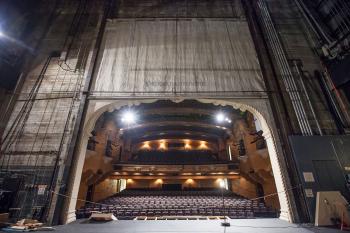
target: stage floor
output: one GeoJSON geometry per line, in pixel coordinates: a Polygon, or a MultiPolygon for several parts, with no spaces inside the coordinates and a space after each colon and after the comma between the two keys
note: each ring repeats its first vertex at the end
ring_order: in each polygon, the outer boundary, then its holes
{"type": "Polygon", "coordinates": [[[89,223],[85,220],[80,220],[67,225],[56,226],[56,233],[193,233],[256,233],[325,233],[340,233],[340,230],[325,228],[311,227],[313,226],[291,224],[278,219],[231,219],[227,221],[232,225],[229,227],[221,227],[221,220],[156,220],[158,221],[148,220],[144,221],[140,220],[120,220],[104,223],[89,223]]]}

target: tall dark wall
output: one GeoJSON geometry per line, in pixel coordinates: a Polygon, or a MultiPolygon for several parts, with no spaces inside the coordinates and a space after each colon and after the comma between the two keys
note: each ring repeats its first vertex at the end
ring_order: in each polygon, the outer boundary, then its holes
{"type": "Polygon", "coordinates": [[[16,84],[21,85],[21,82],[18,83],[21,74],[25,72],[32,60],[38,53],[38,49],[41,40],[47,31],[51,21],[54,17],[54,10],[59,1],[57,0],[47,0],[49,1],[33,0],[24,1],[18,0],[2,0],[0,10],[0,28],[2,35],[0,38],[0,136],[2,134],[15,100],[17,97],[15,90],[16,84]]]}
{"type": "Polygon", "coordinates": [[[349,54],[339,59],[335,59],[327,62],[332,79],[334,84],[334,87],[340,89],[348,99],[348,102],[350,102],[350,54],[349,54]]]}
{"type": "Polygon", "coordinates": [[[342,109],[347,109],[349,112],[349,106],[350,96],[349,92],[350,86],[349,66],[350,46],[349,42],[350,36],[350,2],[342,0],[297,0],[300,4],[302,10],[303,8],[304,15],[308,20],[309,25],[318,36],[317,47],[316,49],[320,50],[320,54],[329,72],[330,79],[332,80],[334,85],[330,85],[330,89],[340,100],[344,101],[342,109]]]}
{"type": "Polygon", "coordinates": [[[350,136],[328,136],[320,137],[316,136],[312,137],[304,137],[292,136],[290,139],[293,149],[293,153],[296,160],[302,186],[305,193],[309,214],[313,222],[315,218],[316,200],[317,192],[322,191],[339,191],[348,200],[350,200],[349,182],[346,177],[350,175],[349,169],[350,163],[349,153],[350,153],[350,136]]]}
{"type": "MultiPolygon", "coordinates": [[[[292,146],[289,141],[288,136],[293,135],[303,135],[293,103],[298,100],[291,98],[291,92],[298,93],[300,96],[301,105],[304,107],[306,115],[304,119],[311,127],[313,135],[330,135],[342,133],[342,127],[338,128],[337,120],[327,99],[327,93],[322,87],[319,81],[319,74],[323,74],[325,70],[321,62],[319,42],[317,37],[300,10],[296,1],[292,0],[264,0],[262,1],[256,0],[244,1],[246,10],[251,26],[251,30],[259,56],[267,87],[270,92],[270,102],[273,109],[277,127],[279,130],[279,137],[283,142],[284,155],[287,161],[288,171],[291,180],[292,186],[298,186],[301,181],[298,173],[296,169],[296,162],[292,155],[292,146]],[[289,77],[293,78],[296,85],[295,89],[289,87],[286,81],[286,66],[290,69],[289,77]],[[284,55],[286,62],[283,66],[278,66],[280,65],[284,55]],[[274,33],[271,31],[275,31],[276,37],[270,36],[274,33]],[[278,47],[281,47],[280,52],[276,52],[278,47]],[[272,19],[269,24],[268,15],[272,19]],[[306,89],[303,88],[302,80],[306,89]]],[[[300,221],[308,221],[309,219],[304,194],[301,189],[293,189],[294,197],[296,201],[300,221]]]]}
{"type": "MultiPolygon", "coordinates": [[[[27,54],[34,54],[36,45],[38,41],[36,37],[40,36],[39,31],[45,27],[46,22],[42,20],[48,14],[49,10],[48,8],[44,13],[43,8],[40,12],[40,8],[44,6],[43,1],[28,0],[30,1],[22,1],[14,0],[16,1],[6,0],[1,3],[0,14],[1,20],[1,29],[3,36],[0,40],[0,70],[1,74],[0,79],[0,87],[4,88],[8,90],[12,90],[16,84],[19,75],[21,71],[21,66],[24,61],[24,56],[27,54]]],[[[51,2],[47,2],[47,6],[49,6],[51,2]]]]}
{"type": "MultiPolygon", "coordinates": [[[[269,10],[280,40],[297,84],[297,90],[300,94],[307,114],[307,119],[310,123],[314,133],[319,134],[316,125],[316,121],[317,119],[324,134],[338,134],[337,129],[335,124],[335,120],[332,115],[326,101],[325,96],[315,75],[315,72],[323,72],[323,68],[319,56],[316,52],[314,37],[312,37],[303,17],[294,1],[290,0],[279,1],[273,0],[267,0],[268,11],[269,10]],[[305,93],[300,82],[301,77],[304,81],[305,87],[316,113],[316,117],[311,114],[311,108],[306,99],[305,93]],[[302,66],[300,71],[302,76],[299,76],[295,69],[293,62],[295,60],[299,61],[302,66]]],[[[281,86],[283,91],[283,95],[285,99],[289,99],[287,92],[288,88],[281,82],[281,86]]],[[[291,101],[287,106],[290,116],[293,116],[295,111],[291,107],[291,101]]],[[[300,134],[299,128],[294,125],[293,128],[294,134],[300,134]]],[[[281,80],[281,73],[277,70],[278,79],[281,80]]],[[[292,125],[298,121],[294,120],[292,124],[292,125]]]]}
{"type": "MultiPolygon", "coordinates": [[[[67,156],[72,138],[76,128],[77,116],[82,104],[82,91],[87,81],[85,73],[90,66],[91,52],[95,47],[95,39],[98,31],[105,6],[105,1],[89,0],[53,0],[50,1],[8,1],[7,8],[8,25],[4,31],[8,37],[15,38],[16,42],[6,37],[1,41],[7,45],[14,44],[19,46],[20,55],[18,59],[18,67],[7,64],[10,68],[6,71],[6,65],[0,67],[2,74],[12,73],[15,78],[22,74],[9,110],[9,122],[2,138],[0,161],[0,188],[4,188],[3,185],[7,179],[17,178],[22,180],[21,184],[13,194],[14,199],[10,206],[14,208],[10,215],[15,219],[22,218],[37,218],[43,221],[52,220],[56,202],[51,195],[50,190],[65,188],[62,176],[69,168],[71,160],[67,156]],[[16,19],[20,20],[21,15],[25,16],[21,23],[15,24],[16,19]],[[39,192],[39,187],[45,187],[43,192],[39,192]]],[[[11,84],[6,87],[11,92],[16,81],[7,75],[0,75],[2,80],[11,80],[11,84]]],[[[4,127],[8,116],[2,118],[4,127]]]]}

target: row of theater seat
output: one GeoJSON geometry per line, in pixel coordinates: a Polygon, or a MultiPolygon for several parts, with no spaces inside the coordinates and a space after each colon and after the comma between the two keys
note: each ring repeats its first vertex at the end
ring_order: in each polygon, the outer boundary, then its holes
{"type": "Polygon", "coordinates": [[[125,190],[120,193],[101,201],[100,204],[87,204],[82,208],[77,211],[77,218],[86,218],[90,216],[93,211],[105,213],[114,213],[115,216],[120,217],[155,216],[228,216],[232,218],[243,218],[266,217],[277,217],[277,212],[266,207],[264,204],[257,201],[251,201],[227,191],[224,194],[224,204],[220,191],[165,191],[125,190]]]}
{"type": "Polygon", "coordinates": [[[115,195],[115,197],[119,197],[126,196],[128,197],[133,196],[144,196],[148,198],[149,197],[155,197],[162,198],[170,196],[179,196],[177,197],[192,196],[194,197],[198,196],[205,197],[220,196],[223,194],[224,196],[243,197],[232,192],[227,190],[223,190],[223,191],[216,188],[186,188],[182,190],[163,190],[147,188],[136,188],[134,189],[127,189],[115,195]]]}

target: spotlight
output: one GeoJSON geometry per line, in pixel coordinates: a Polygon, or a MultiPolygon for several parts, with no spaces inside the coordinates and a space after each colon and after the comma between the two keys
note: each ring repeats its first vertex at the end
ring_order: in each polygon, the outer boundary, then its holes
{"type": "Polygon", "coordinates": [[[131,111],[126,111],[128,112],[124,112],[122,115],[121,121],[127,124],[132,124],[136,122],[136,117],[135,113],[131,111]]]}
{"type": "Polygon", "coordinates": [[[216,117],[216,121],[219,123],[225,123],[223,122],[228,123],[232,123],[232,122],[229,118],[224,115],[226,114],[219,112],[221,113],[217,113],[216,117]]]}
{"type": "Polygon", "coordinates": [[[222,123],[225,119],[225,117],[223,113],[219,113],[216,115],[216,119],[218,123],[222,123]]]}
{"type": "Polygon", "coordinates": [[[4,35],[2,31],[0,29],[0,37],[3,37],[4,35]]]}

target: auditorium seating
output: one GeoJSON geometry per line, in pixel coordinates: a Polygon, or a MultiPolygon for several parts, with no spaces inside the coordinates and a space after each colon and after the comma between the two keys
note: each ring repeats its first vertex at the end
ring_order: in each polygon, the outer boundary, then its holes
{"type": "Polygon", "coordinates": [[[142,216],[228,216],[231,218],[243,218],[266,217],[277,217],[277,212],[268,208],[262,203],[255,200],[253,201],[247,199],[228,191],[224,191],[224,207],[223,205],[222,194],[220,190],[197,190],[175,191],[149,190],[134,190],[125,190],[100,202],[103,205],[97,204],[87,204],[82,208],[77,211],[77,218],[86,218],[90,216],[92,211],[99,211],[103,213],[113,212],[116,217],[120,218],[142,216]]]}
{"type": "Polygon", "coordinates": [[[218,155],[210,151],[203,150],[181,151],[173,151],[140,151],[133,155],[129,162],[141,163],[146,164],[197,164],[218,163],[218,155]]]}

